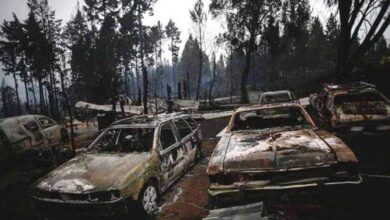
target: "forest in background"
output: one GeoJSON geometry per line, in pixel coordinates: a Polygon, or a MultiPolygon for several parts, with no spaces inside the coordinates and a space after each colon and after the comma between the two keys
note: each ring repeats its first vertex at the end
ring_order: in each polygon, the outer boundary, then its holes
{"type": "Polygon", "coordinates": [[[63,108],[70,114],[75,101],[85,101],[100,104],[114,104],[120,95],[128,95],[136,105],[144,105],[144,112],[148,112],[147,103],[150,98],[167,97],[167,86],[171,87],[174,97],[185,99],[209,99],[211,103],[214,98],[239,95],[243,104],[248,101],[247,90],[264,90],[291,89],[299,94],[308,92],[325,81],[354,79],[353,73],[378,74],[389,72],[390,48],[383,35],[390,23],[390,1],[382,0],[328,0],[323,2],[327,7],[336,9],[323,24],[318,17],[313,16],[308,0],[212,0],[210,5],[205,5],[202,0],[198,0],[188,14],[193,22],[192,32],[188,39],[181,39],[180,31],[171,19],[166,25],[159,22],[153,26],[144,25],[144,16],[153,14],[153,7],[157,0],[86,0],[78,6],[74,16],[68,22],[57,19],[47,0],[28,0],[29,13],[26,20],[22,21],[14,14],[13,19],[3,22],[0,29],[0,58],[5,74],[13,76],[19,113],[24,109],[29,113],[41,113],[61,120],[63,108]],[[206,31],[207,19],[219,19],[227,28],[209,43],[206,31]],[[21,100],[18,87],[20,83],[24,83],[26,101],[21,100]],[[185,44],[181,54],[179,46],[183,40],[185,44]],[[163,57],[163,51],[168,51],[169,59],[163,57]]]}

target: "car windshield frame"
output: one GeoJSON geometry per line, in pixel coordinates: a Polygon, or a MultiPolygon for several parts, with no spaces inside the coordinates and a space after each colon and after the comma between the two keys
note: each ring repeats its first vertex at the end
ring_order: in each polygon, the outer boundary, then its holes
{"type": "MultiPolygon", "coordinates": [[[[279,128],[283,130],[287,129],[291,130],[292,129],[297,129],[310,128],[312,129],[316,127],[314,123],[307,114],[301,107],[295,106],[276,106],[278,107],[267,108],[263,108],[247,110],[235,113],[232,118],[227,132],[241,132],[256,131],[260,131],[268,129],[277,129],[279,128]],[[237,120],[240,116],[242,114],[254,112],[254,116],[257,116],[258,111],[270,111],[279,109],[283,109],[284,107],[286,110],[291,109],[290,112],[292,109],[296,110],[296,113],[300,114],[301,118],[302,121],[303,119],[303,124],[291,125],[286,124],[285,126],[281,125],[275,126],[266,126],[262,128],[239,129],[238,130],[236,126],[237,120]]],[[[271,119],[275,119],[276,121],[276,118],[272,118],[273,115],[269,115],[270,120],[271,119]]]]}
{"type": "MultiPolygon", "coordinates": [[[[86,153],[110,153],[117,154],[115,153],[121,154],[121,153],[125,154],[138,153],[151,152],[154,147],[155,137],[155,133],[157,129],[155,127],[145,126],[133,126],[129,127],[129,126],[124,127],[120,126],[122,127],[117,127],[109,128],[102,132],[86,149],[86,153]],[[124,145],[120,146],[119,140],[122,136],[124,130],[140,130],[142,129],[149,130],[142,134],[138,133],[138,137],[134,136],[134,139],[124,139],[132,143],[138,141],[138,146],[136,147],[132,145],[130,147],[135,149],[130,151],[128,150],[124,150],[124,147],[129,147],[124,145]],[[102,146],[97,146],[98,142],[102,140],[108,132],[117,131],[119,132],[115,136],[115,143],[112,142],[113,146],[106,146],[116,150],[102,149],[102,146]],[[143,138],[139,136],[147,134],[148,133],[150,139],[147,144],[143,138]],[[145,145],[150,145],[148,146],[145,145]]],[[[126,136],[131,136],[130,134],[126,136]]]]}

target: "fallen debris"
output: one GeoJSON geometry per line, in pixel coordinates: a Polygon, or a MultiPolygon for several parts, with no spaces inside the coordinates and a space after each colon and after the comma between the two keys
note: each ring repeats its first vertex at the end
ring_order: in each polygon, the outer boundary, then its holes
{"type": "Polygon", "coordinates": [[[266,210],[263,202],[260,202],[256,203],[245,205],[218,209],[210,210],[209,215],[205,218],[202,219],[204,220],[217,220],[221,219],[226,220],[268,220],[267,212],[266,210]]]}

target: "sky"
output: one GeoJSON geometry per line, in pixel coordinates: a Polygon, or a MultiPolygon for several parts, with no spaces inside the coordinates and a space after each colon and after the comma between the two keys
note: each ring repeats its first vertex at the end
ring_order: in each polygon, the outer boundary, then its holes
{"type": "MultiPolygon", "coordinates": [[[[145,16],[144,23],[148,25],[155,25],[159,19],[164,27],[171,18],[176,24],[181,32],[181,36],[182,42],[180,48],[182,50],[187,39],[193,28],[189,14],[189,11],[193,6],[196,0],[158,0],[154,7],[154,16],[145,16]]],[[[4,19],[11,19],[13,11],[17,15],[20,20],[25,20],[28,13],[28,9],[26,4],[27,0],[0,0],[0,22],[2,23],[4,19]]],[[[49,5],[55,10],[57,18],[62,19],[64,25],[75,13],[77,2],[83,3],[83,0],[49,0],[49,5]]],[[[211,49],[215,49],[213,42],[214,36],[222,32],[223,28],[221,22],[212,19],[210,15],[209,15],[206,33],[206,52],[210,53],[211,49]]],[[[323,0],[309,0],[314,16],[318,16],[323,23],[324,24],[331,12],[335,12],[335,9],[330,9],[324,6],[323,0]]],[[[206,10],[211,0],[204,0],[206,10]]],[[[0,80],[2,79],[4,74],[0,68],[0,80]]],[[[390,31],[388,30],[386,34],[388,40],[390,37],[390,31]]],[[[6,81],[10,82],[10,78],[8,76],[6,81]]],[[[168,58],[168,53],[163,56],[168,58]]]]}

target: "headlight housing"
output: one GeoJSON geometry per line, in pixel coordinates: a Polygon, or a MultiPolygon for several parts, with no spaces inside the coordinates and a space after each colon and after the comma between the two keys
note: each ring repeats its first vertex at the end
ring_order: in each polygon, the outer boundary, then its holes
{"type": "Polygon", "coordinates": [[[93,202],[97,202],[112,201],[117,200],[121,198],[121,194],[120,191],[116,190],[109,190],[111,191],[106,191],[96,192],[90,193],[88,197],[88,200],[93,202]]]}

